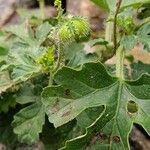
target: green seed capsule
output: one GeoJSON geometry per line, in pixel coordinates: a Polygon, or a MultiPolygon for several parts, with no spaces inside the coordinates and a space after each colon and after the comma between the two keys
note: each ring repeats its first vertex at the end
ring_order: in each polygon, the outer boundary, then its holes
{"type": "Polygon", "coordinates": [[[67,25],[63,25],[59,30],[58,32],[59,40],[64,43],[69,42],[69,43],[73,41],[74,39],[74,35],[70,29],[69,30],[67,25]]]}
{"type": "Polygon", "coordinates": [[[88,35],[90,30],[88,21],[86,19],[80,18],[75,18],[74,20],[73,18],[73,22],[72,20],[74,27],[75,25],[75,34],[78,36],[87,36],[88,35]]]}
{"type": "Polygon", "coordinates": [[[63,23],[61,27],[59,28],[58,35],[60,42],[65,43],[71,43],[73,41],[78,40],[78,41],[82,38],[87,37],[89,35],[90,29],[88,21],[86,19],[79,17],[74,17],[68,20],[66,21],[68,22],[63,23]]]}

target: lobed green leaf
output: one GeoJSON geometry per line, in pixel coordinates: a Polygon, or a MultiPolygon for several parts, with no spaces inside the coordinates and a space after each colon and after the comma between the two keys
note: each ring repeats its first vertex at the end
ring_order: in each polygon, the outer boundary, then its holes
{"type": "Polygon", "coordinates": [[[29,143],[34,144],[32,143],[38,142],[39,138],[39,133],[43,132],[42,131],[42,128],[45,122],[45,116],[44,109],[40,103],[35,103],[25,108],[20,111],[14,116],[14,120],[12,124],[14,128],[14,133],[17,134],[18,138],[20,141],[21,142],[29,143]]]}
{"type": "MultiPolygon", "coordinates": [[[[86,128],[86,132],[80,136],[66,142],[64,149],[87,149],[85,148],[94,149],[96,145],[96,147],[106,149],[114,149],[118,150],[122,149],[129,150],[129,144],[128,140],[129,134],[134,123],[142,125],[148,133],[150,133],[150,129],[148,125],[150,121],[150,112],[148,108],[150,104],[150,75],[144,75],[136,81],[121,81],[118,79],[112,77],[108,74],[103,66],[99,63],[90,63],[82,65],[82,70],[75,70],[65,67],[58,71],[55,76],[55,81],[62,86],[49,87],[45,88],[42,95],[42,101],[45,107],[50,122],[54,124],[55,127],[58,127],[76,118],[80,117],[80,114],[86,111],[87,109],[102,106],[105,108],[97,114],[97,119],[94,119],[86,128]],[[100,139],[97,137],[101,137],[100,139]]],[[[84,120],[88,119],[89,116],[84,115],[84,120]]]]}

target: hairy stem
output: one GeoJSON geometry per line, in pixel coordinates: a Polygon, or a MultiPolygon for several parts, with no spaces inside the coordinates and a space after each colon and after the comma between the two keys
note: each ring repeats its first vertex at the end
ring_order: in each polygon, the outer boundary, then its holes
{"type": "Polygon", "coordinates": [[[53,70],[51,71],[50,72],[49,81],[49,85],[52,85],[53,83],[53,75],[59,68],[61,64],[62,58],[62,53],[60,44],[58,44],[57,49],[57,60],[53,70]]]}
{"type": "Polygon", "coordinates": [[[61,51],[60,44],[57,49],[58,49],[58,51],[57,56],[58,56],[55,68],[54,67],[53,73],[54,73],[59,69],[61,62],[62,56],[62,52],[61,51]]]}
{"type": "Polygon", "coordinates": [[[119,79],[123,80],[124,78],[124,50],[122,46],[119,46],[117,50],[116,51],[116,75],[119,79]]]}
{"type": "Polygon", "coordinates": [[[105,39],[108,43],[105,48],[104,50],[103,48],[103,52],[101,52],[103,56],[102,57],[101,62],[104,62],[109,59],[113,57],[115,53],[113,47],[112,39],[113,33],[113,22],[110,21],[111,15],[110,13],[107,20],[109,21],[106,21],[105,35],[105,39]]]}
{"type": "Polygon", "coordinates": [[[113,40],[114,46],[114,51],[116,51],[117,47],[117,17],[119,13],[120,8],[122,1],[123,0],[118,0],[117,4],[115,5],[117,6],[114,18],[114,23],[113,28],[114,32],[113,30],[114,34],[113,36],[115,37],[113,38],[114,42],[113,40]]]}
{"type": "Polygon", "coordinates": [[[109,42],[111,42],[112,38],[113,30],[113,23],[109,21],[107,22],[106,23],[105,37],[105,40],[109,42]]]}
{"type": "Polygon", "coordinates": [[[40,13],[42,14],[40,14],[42,19],[45,19],[45,1],[43,0],[38,0],[40,9],[40,13]]]}
{"type": "Polygon", "coordinates": [[[49,86],[53,85],[53,73],[54,72],[50,71],[49,80],[49,85],[48,83],[49,86]]]}

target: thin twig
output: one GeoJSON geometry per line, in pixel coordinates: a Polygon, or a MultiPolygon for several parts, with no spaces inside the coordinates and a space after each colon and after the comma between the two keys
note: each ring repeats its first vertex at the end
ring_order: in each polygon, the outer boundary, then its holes
{"type": "Polygon", "coordinates": [[[113,27],[114,33],[113,34],[114,38],[113,39],[114,47],[114,51],[116,51],[117,47],[117,17],[119,13],[120,8],[121,6],[122,0],[118,0],[117,4],[116,5],[117,9],[116,7],[116,10],[114,18],[114,23],[113,27]]]}

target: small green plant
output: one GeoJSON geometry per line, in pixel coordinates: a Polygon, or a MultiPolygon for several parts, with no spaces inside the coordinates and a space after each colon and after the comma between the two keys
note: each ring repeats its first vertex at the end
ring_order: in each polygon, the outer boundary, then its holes
{"type": "Polygon", "coordinates": [[[150,51],[150,27],[149,16],[142,11],[148,8],[149,1],[143,0],[131,1],[121,0],[91,0],[96,4],[101,7],[107,12],[108,16],[106,20],[105,36],[93,40],[90,36],[90,26],[86,18],[79,16],[67,16],[64,12],[61,6],[61,0],[55,0],[55,6],[59,14],[54,18],[46,18],[44,12],[44,0],[39,0],[41,15],[27,18],[24,23],[6,28],[0,32],[0,129],[0,142],[5,144],[14,149],[19,143],[23,143],[31,145],[41,141],[43,142],[46,150],[54,150],[58,149],[71,150],[94,150],[98,149],[119,150],[129,150],[129,135],[134,123],[141,125],[149,135],[150,133],[150,71],[150,65],[141,62],[135,63],[133,55],[131,58],[127,54],[136,44],[143,44],[143,50],[150,51]],[[92,46],[98,46],[95,53],[89,54],[85,53],[83,49],[85,48],[83,42],[87,43],[92,46]],[[116,61],[115,67],[106,65],[104,62],[115,55],[116,61]],[[125,59],[131,62],[131,72],[127,71],[124,62],[125,59]]]}

